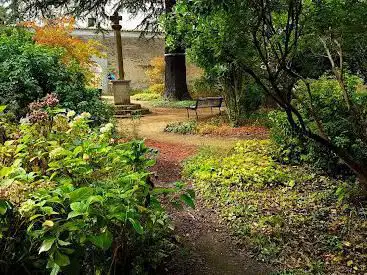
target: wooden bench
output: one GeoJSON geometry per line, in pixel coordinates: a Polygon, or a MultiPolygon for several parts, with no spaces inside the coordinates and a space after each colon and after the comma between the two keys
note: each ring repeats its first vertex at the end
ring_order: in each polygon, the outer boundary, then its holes
{"type": "Polygon", "coordinates": [[[190,110],[194,110],[196,114],[196,118],[198,119],[198,116],[197,109],[202,108],[211,108],[212,115],[213,113],[213,108],[219,108],[219,114],[221,114],[221,109],[223,101],[223,97],[207,97],[205,98],[199,98],[196,100],[196,104],[188,107],[186,107],[188,118],[190,118],[190,110]]]}

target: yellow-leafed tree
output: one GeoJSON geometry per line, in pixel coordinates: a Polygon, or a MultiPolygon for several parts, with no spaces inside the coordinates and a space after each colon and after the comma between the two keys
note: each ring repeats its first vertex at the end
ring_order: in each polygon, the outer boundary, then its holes
{"type": "Polygon", "coordinates": [[[76,63],[83,69],[85,75],[89,85],[96,85],[95,73],[93,71],[96,67],[97,64],[93,61],[93,57],[104,57],[102,44],[94,40],[83,40],[72,35],[73,30],[74,32],[75,19],[70,17],[45,20],[40,24],[33,22],[27,22],[22,25],[34,29],[35,33],[33,38],[37,44],[46,45],[63,49],[64,51],[63,61],[66,65],[71,66],[76,63]]]}

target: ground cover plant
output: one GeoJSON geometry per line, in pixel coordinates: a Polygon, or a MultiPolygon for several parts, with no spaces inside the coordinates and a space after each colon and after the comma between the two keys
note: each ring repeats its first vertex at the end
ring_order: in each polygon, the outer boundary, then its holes
{"type": "MultiPolygon", "coordinates": [[[[0,242],[2,249],[0,256],[0,271],[5,274],[33,273],[70,274],[80,273],[87,274],[105,274],[111,271],[140,274],[154,270],[165,257],[172,246],[168,238],[170,223],[167,215],[157,199],[163,194],[175,194],[175,190],[182,189],[182,184],[166,189],[153,188],[148,179],[150,174],[148,168],[154,164],[154,151],[146,147],[142,141],[116,142],[114,135],[114,125],[110,123],[91,129],[91,115],[87,113],[78,114],[73,111],[67,111],[58,106],[59,101],[55,95],[49,95],[41,101],[35,102],[28,108],[32,111],[18,124],[14,124],[8,120],[5,106],[1,107],[0,125],[3,130],[0,147],[0,242]]],[[[193,192],[172,195],[181,196],[180,200],[172,199],[179,204],[182,200],[193,207],[193,192]]]]}
{"type": "Polygon", "coordinates": [[[366,240],[367,220],[366,216],[367,202],[361,195],[357,184],[330,178],[305,167],[298,168],[282,165],[274,161],[272,157],[273,150],[270,142],[254,140],[241,142],[228,153],[216,153],[212,150],[206,150],[186,163],[185,173],[193,182],[195,188],[208,205],[218,210],[223,222],[227,223],[234,234],[240,239],[242,244],[250,249],[256,258],[273,264],[281,274],[302,274],[306,273],[325,274],[365,273],[367,269],[366,240]]]}
{"type": "Polygon", "coordinates": [[[211,136],[217,136],[240,137],[245,138],[250,135],[254,135],[266,137],[268,136],[268,128],[266,127],[268,123],[267,114],[259,113],[255,113],[243,121],[243,126],[238,127],[234,128],[231,126],[227,116],[218,116],[198,121],[194,120],[182,121],[168,123],[164,130],[166,132],[168,132],[186,135],[187,134],[196,134],[204,136],[208,135],[211,136]]]}

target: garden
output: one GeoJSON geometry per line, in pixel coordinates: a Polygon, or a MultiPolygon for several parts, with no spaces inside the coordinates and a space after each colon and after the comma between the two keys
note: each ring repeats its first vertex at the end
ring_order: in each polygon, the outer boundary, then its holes
{"type": "Polygon", "coordinates": [[[362,1],[305,1],[301,0],[247,1],[180,0],[161,3],[154,1],[117,1],[115,14],[110,12],[112,1],[81,2],[28,0],[10,1],[0,9],[0,161],[0,274],[340,274],[367,274],[367,40],[366,3],[362,1]],[[135,114],[123,119],[114,116],[114,97],[99,88],[100,80],[92,71],[96,59],[105,56],[105,46],[94,40],[83,40],[73,34],[78,19],[94,14],[101,14],[101,23],[122,11],[128,12],[132,18],[146,14],[139,28],[162,36],[165,42],[161,56],[151,59],[146,67],[147,86],[130,92],[131,103],[151,109],[148,115],[135,114]],[[221,99],[219,111],[210,104],[197,109],[198,100],[221,99]],[[75,17],[55,17],[66,10],[75,17]]]}

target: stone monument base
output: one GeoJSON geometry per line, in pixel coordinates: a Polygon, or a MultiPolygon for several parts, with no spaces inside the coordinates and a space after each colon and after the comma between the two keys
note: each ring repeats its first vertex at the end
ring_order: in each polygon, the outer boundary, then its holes
{"type": "Polygon", "coordinates": [[[144,108],[139,104],[130,104],[128,105],[115,105],[115,118],[119,119],[120,118],[130,118],[134,116],[142,116],[150,113],[150,111],[148,109],[144,108]]]}
{"type": "Polygon", "coordinates": [[[131,90],[130,85],[130,81],[126,80],[115,80],[111,82],[111,87],[112,93],[114,97],[115,113],[115,118],[127,118],[131,117],[135,115],[144,115],[149,113],[149,109],[142,108],[140,104],[132,104],[130,100],[130,92],[131,90]]]}
{"type": "Polygon", "coordinates": [[[117,105],[129,105],[130,103],[130,90],[131,92],[130,83],[132,81],[126,80],[115,80],[111,81],[112,85],[111,89],[114,97],[114,104],[117,105]]]}

